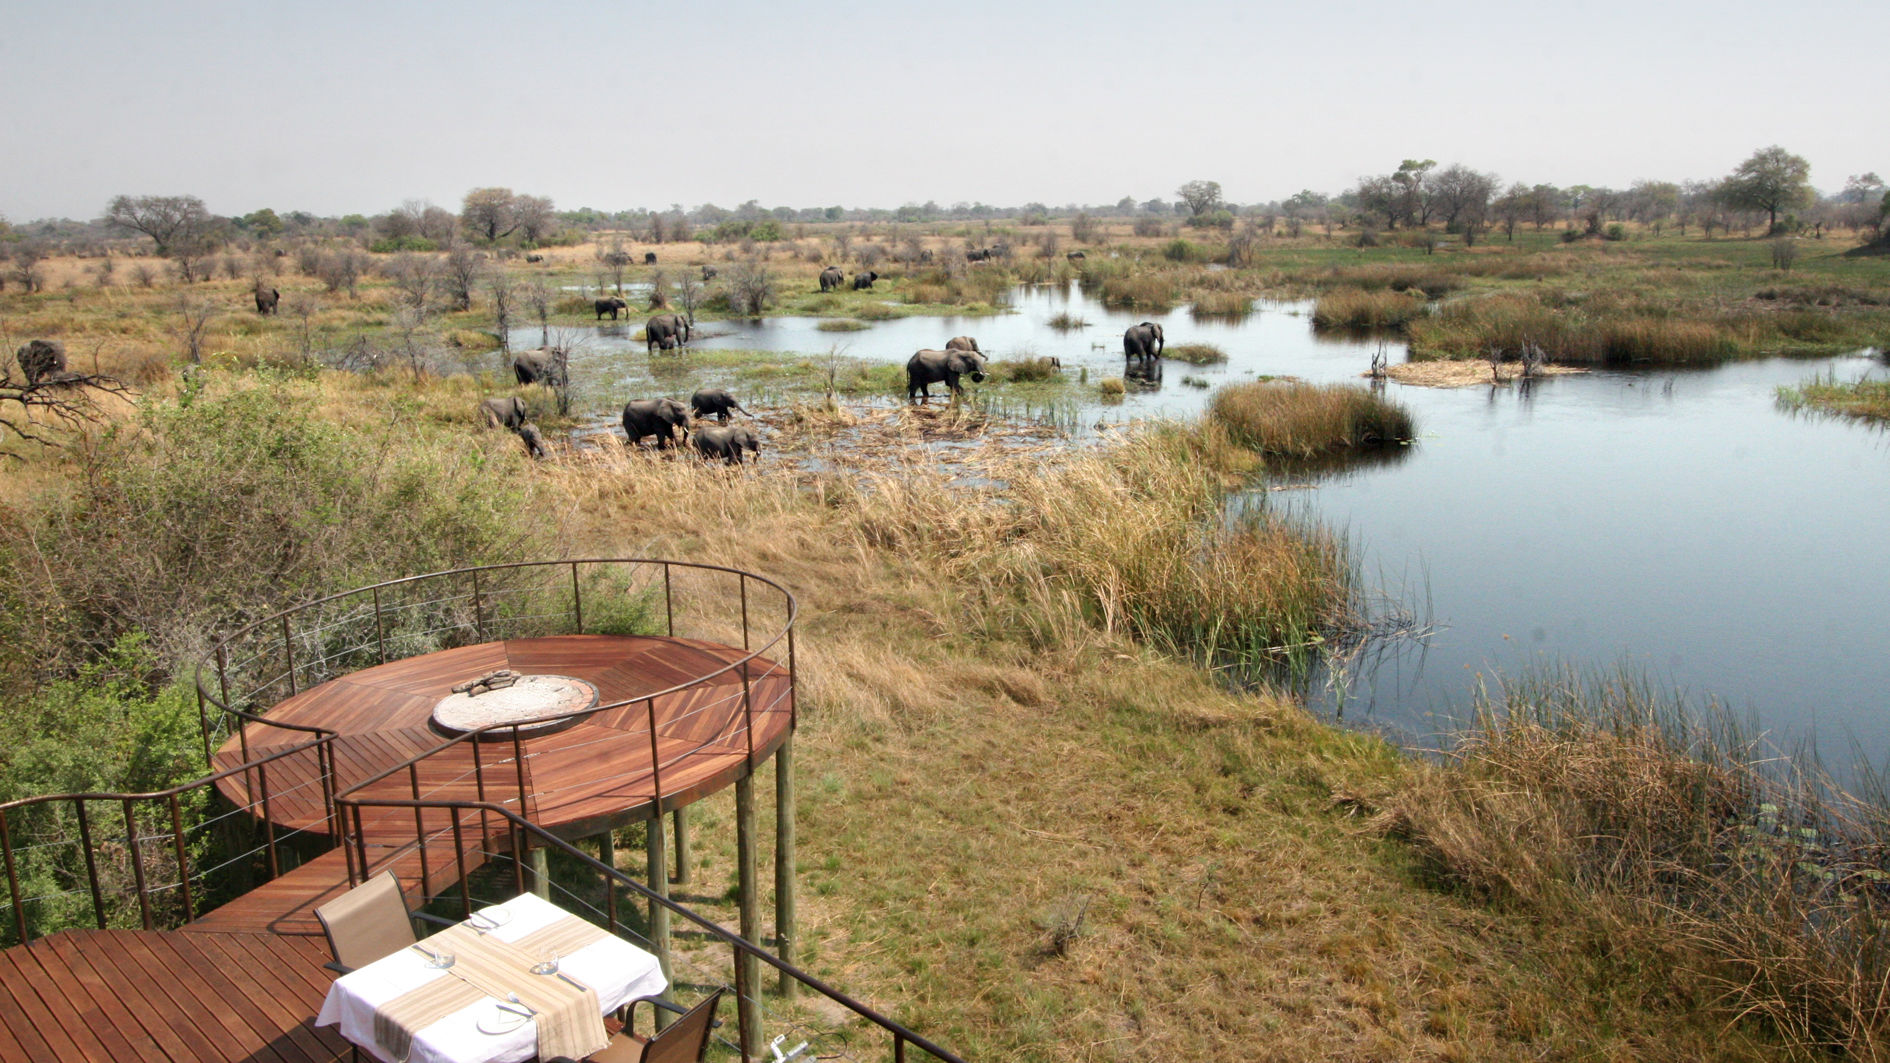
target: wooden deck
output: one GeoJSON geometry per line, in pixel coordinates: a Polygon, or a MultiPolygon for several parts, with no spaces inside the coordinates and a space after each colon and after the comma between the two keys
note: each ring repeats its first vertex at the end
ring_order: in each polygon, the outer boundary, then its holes
{"type": "Polygon", "coordinates": [[[321,966],[330,958],[324,940],[259,934],[190,935],[138,930],[72,930],[0,953],[0,1060],[120,1063],[127,1061],[171,1061],[175,1063],[297,1063],[348,1059],[350,1045],[332,1029],[311,1026],[334,975],[321,966]]]}
{"type": "MultiPolygon", "coordinates": [[[[486,643],[380,665],[304,690],[268,711],[269,719],[326,727],[342,734],[332,745],[340,791],[429,750],[439,750],[355,797],[432,801],[485,801],[507,805],[551,832],[573,839],[687,804],[732,783],[785,742],[792,727],[792,680],[784,666],[758,657],[743,670],[733,669],[674,693],[596,713],[565,729],[522,740],[522,767],[510,739],[450,741],[428,724],[433,707],[454,685],[499,668],[574,676],[596,685],[601,705],[641,698],[721,670],[747,654],[739,649],[693,639],[576,635],[486,643]]],[[[333,1031],[309,1026],[334,976],[321,965],[330,957],[313,909],[349,888],[346,857],[334,848],[199,917],[178,932],[73,929],[0,953],[0,1062],[60,1060],[293,1063],[348,1058],[349,1046],[333,1031]]],[[[394,869],[415,907],[462,877],[448,809],[427,809],[417,827],[413,809],[365,806],[360,817],[372,870],[394,869]]],[[[217,783],[239,806],[263,808],[278,831],[331,836],[317,757],[305,751],[217,783]]],[[[457,813],[467,872],[509,843],[496,826],[488,836],[476,812],[457,813]]],[[[243,736],[251,759],[309,742],[309,734],[251,723],[243,736]]],[[[234,737],[212,757],[218,771],[243,765],[243,742],[234,737]]]]}

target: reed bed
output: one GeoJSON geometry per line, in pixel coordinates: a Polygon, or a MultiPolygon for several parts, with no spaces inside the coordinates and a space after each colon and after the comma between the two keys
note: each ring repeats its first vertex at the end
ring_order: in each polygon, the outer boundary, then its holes
{"type": "Polygon", "coordinates": [[[1780,387],[1778,394],[1780,404],[1789,409],[1811,409],[1867,421],[1890,422],[1890,379],[1864,379],[1848,382],[1839,382],[1834,373],[1813,378],[1795,387],[1780,387]]]}
{"type": "Polygon", "coordinates": [[[1216,364],[1227,361],[1228,354],[1217,345],[1202,343],[1168,345],[1163,352],[1163,356],[1194,365],[1216,364]]]}
{"type": "Polygon", "coordinates": [[[1198,319],[1244,319],[1252,313],[1255,299],[1250,295],[1239,291],[1208,291],[1196,294],[1190,309],[1191,317],[1198,319]]]}
{"type": "Polygon", "coordinates": [[[1059,312],[1047,320],[1046,324],[1051,328],[1061,332],[1066,332],[1080,330],[1088,327],[1088,322],[1079,316],[1066,312],[1059,312]]]}
{"type": "Polygon", "coordinates": [[[1677,983],[1720,998],[1729,1013],[1763,1018],[1790,1043],[1862,1059],[1880,1059],[1890,1046],[1890,809],[1876,780],[1865,778],[1867,798],[1846,793],[1820,772],[1764,746],[1718,706],[1693,707],[1630,673],[1596,674],[1552,667],[1484,691],[1474,721],[1441,771],[1430,773],[1401,800],[1390,818],[1427,852],[1441,874],[1481,897],[1584,927],[1597,947],[1671,967],[1677,983]]]}
{"type": "Polygon", "coordinates": [[[1312,317],[1314,327],[1324,329],[1400,328],[1425,315],[1426,308],[1423,296],[1394,291],[1347,287],[1324,292],[1317,298],[1312,317]]]}
{"type": "Polygon", "coordinates": [[[857,319],[847,318],[821,320],[816,326],[819,331],[832,332],[844,332],[865,330],[870,327],[870,323],[857,319]]]}
{"type": "Polygon", "coordinates": [[[1408,323],[1414,359],[1488,357],[1492,349],[1512,358],[1529,342],[1542,347],[1553,361],[1574,364],[1621,365],[1635,364],[1712,365],[1736,356],[1741,348],[1737,333],[1727,321],[1658,316],[1631,304],[1551,307],[1535,294],[1502,293],[1449,304],[1433,315],[1408,323]]]}
{"type": "Polygon", "coordinates": [[[1317,385],[1289,382],[1257,381],[1226,386],[1210,397],[1208,417],[1236,443],[1265,455],[1301,458],[1311,457],[1338,447],[1407,442],[1415,437],[1412,417],[1403,406],[1378,397],[1366,389],[1343,385],[1317,385]]]}

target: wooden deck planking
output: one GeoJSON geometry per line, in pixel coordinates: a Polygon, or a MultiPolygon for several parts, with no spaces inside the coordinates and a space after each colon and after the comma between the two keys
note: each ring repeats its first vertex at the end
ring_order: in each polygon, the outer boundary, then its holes
{"type": "Polygon", "coordinates": [[[208,937],[133,930],[74,930],[0,954],[0,1061],[73,1061],[83,1063],[149,1060],[176,1063],[325,1063],[347,1057],[350,1047],[332,1030],[317,1030],[311,1024],[329,985],[319,966],[328,955],[323,942],[261,934],[208,937]]]}

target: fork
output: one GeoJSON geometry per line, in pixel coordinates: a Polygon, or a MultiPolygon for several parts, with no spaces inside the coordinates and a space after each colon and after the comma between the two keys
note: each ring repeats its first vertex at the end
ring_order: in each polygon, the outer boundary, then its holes
{"type": "Polygon", "coordinates": [[[530,1016],[535,1016],[537,1013],[536,1009],[525,1003],[515,993],[509,993],[507,999],[512,1003],[516,1004],[525,1009],[530,1016]]]}

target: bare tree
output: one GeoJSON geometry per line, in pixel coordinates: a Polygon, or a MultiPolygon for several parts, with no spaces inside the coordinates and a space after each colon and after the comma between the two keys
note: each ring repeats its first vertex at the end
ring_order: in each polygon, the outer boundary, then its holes
{"type": "Polygon", "coordinates": [[[772,275],[758,260],[750,259],[736,263],[729,271],[728,286],[731,307],[736,313],[751,317],[761,316],[774,298],[774,281],[772,275]]]}
{"type": "Polygon", "coordinates": [[[518,228],[517,196],[507,187],[487,187],[472,190],[464,197],[460,218],[463,225],[476,236],[490,242],[510,234],[518,228]]]}
{"type": "Polygon", "coordinates": [[[502,353],[511,355],[509,336],[512,325],[512,317],[515,311],[516,291],[512,278],[501,268],[493,271],[488,285],[494,311],[495,329],[502,353]]]}
{"type": "Polygon", "coordinates": [[[653,310],[668,308],[668,281],[665,271],[658,269],[651,276],[651,290],[649,300],[649,309],[653,310]]]}
{"type": "Polygon", "coordinates": [[[551,346],[548,322],[553,302],[553,295],[551,289],[542,279],[535,278],[524,286],[524,294],[526,303],[541,326],[541,346],[551,346]]]}
{"type": "Polygon", "coordinates": [[[597,261],[606,269],[617,294],[622,295],[624,275],[626,270],[633,262],[632,255],[625,249],[621,236],[613,236],[607,245],[598,249],[595,254],[597,261]]]}
{"type": "Polygon", "coordinates": [[[47,256],[47,247],[39,240],[27,240],[16,245],[11,256],[12,266],[12,279],[30,294],[44,289],[44,272],[39,266],[47,256]]]}
{"type": "Polygon", "coordinates": [[[381,270],[390,280],[397,291],[401,306],[424,316],[428,298],[434,287],[437,274],[437,262],[430,256],[407,252],[403,252],[384,262],[381,270]]]}
{"type": "MultiPolygon", "coordinates": [[[[11,437],[49,447],[59,445],[64,441],[46,432],[49,425],[64,431],[75,430],[87,424],[103,423],[105,417],[96,400],[100,393],[125,396],[129,390],[119,380],[96,372],[98,349],[94,348],[92,372],[65,372],[48,375],[33,383],[14,376],[12,365],[6,365],[0,375],[0,439],[11,437]]],[[[17,461],[20,455],[8,454],[17,461]]]]}
{"type": "Polygon", "coordinates": [[[440,264],[440,284],[455,311],[464,311],[471,308],[472,294],[486,269],[487,256],[460,242],[450,249],[440,264]]]}
{"type": "Polygon", "coordinates": [[[695,324],[696,312],[704,298],[704,287],[697,274],[684,271],[679,276],[675,284],[677,306],[682,310],[692,329],[695,324]]]}
{"type": "Polygon", "coordinates": [[[208,300],[185,293],[179,297],[177,306],[182,318],[178,331],[178,336],[191,363],[198,366],[202,363],[202,343],[209,324],[220,312],[220,308],[208,300]]]}
{"type": "Polygon", "coordinates": [[[1453,164],[1435,175],[1432,181],[1430,197],[1433,209],[1442,216],[1447,230],[1456,231],[1462,228],[1467,215],[1484,216],[1496,186],[1496,179],[1493,175],[1483,174],[1459,164],[1453,164]]]}
{"type": "Polygon", "coordinates": [[[119,195],[109,203],[104,220],[113,227],[144,234],[154,240],[158,255],[169,256],[179,244],[201,243],[214,227],[214,219],[207,211],[201,199],[194,196],[133,196],[119,195]]]}
{"type": "Polygon", "coordinates": [[[525,240],[537,244],[550,234],[556,222],[553,202],[549,197],[521,195],[515,198],[514,208],[518,229],[525,240]]]}

